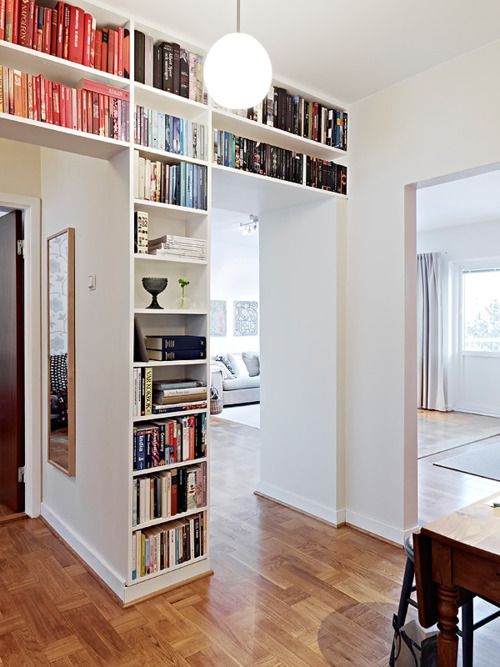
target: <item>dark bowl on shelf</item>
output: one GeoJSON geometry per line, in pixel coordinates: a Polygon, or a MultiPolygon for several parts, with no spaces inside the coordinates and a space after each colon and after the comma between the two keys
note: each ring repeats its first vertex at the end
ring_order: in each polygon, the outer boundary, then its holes
{"type": "Polygon", "coordinates": [[[146,308],[153,309],[162,309],[157,300],[157,296],[165,290],[168,284],[168,278],[150,277],[145,277],[141,279],[144,288],[152,297],[151,304],[146,308]]]}

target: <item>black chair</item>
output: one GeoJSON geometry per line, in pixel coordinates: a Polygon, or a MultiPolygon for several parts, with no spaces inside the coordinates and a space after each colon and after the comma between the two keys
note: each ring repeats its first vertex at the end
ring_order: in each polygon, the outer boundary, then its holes
{"type": "MultiPolygon", "coordinates": [[[[458,634],[462,639],[462,663],[463,667],[473,667],[473,632],[493,620],[500,616],[500,609],[475,623],[473,619],[473,600],[471,599],[463,604],[461,608],[461,629],[458,630],[458,634]]],[[[407,556],[400,599],[397,614],[394,618],[394,627],[396,632],[404,626],[409,606],[418,607],[417,603],[411,596],[416,590],[414,583],[415,568],[414,567],[414,553],[411,538],[407,538],[404,547],[407,556]]],[[[393,642],[389,663],[389,667],[394,667],[395,659],[395,642],[393,642]]],[[[495,606],[500,606],[487,600],[486,601],[495,606]]]]}

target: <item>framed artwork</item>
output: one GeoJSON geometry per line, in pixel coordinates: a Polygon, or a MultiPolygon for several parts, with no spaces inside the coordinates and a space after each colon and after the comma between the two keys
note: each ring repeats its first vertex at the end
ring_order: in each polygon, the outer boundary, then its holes
{"type": "Polygon", "coordinates": [[[222,300],[211,300],[210,317],[210,335],[216,337],[225,337],[227,334],[227,302],[222,300]]]}
{"type": "Polygon", "coordinates": [[[254,336],[258,335],[258,301],[234,301],[234,336],[254,336]]]}

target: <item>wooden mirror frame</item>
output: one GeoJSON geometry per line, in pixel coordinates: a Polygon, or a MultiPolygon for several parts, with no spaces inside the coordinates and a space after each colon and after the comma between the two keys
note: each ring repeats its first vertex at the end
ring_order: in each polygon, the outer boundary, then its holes
{"type": "Polygon", "coordinates": [[[47,323],[48,399],[47,403],[48,417],[47,435],[48,433],[47,450],[48,462],[69,476],[74,477],[76,473],[76,425],[75,402],[75,228],[66,228],[52,235],[47,238],[47,323]],[[51,455],[51,367],[50,297],[50,244],[52,240],[66,234],[68,238],[68,255],[67,268],[68,274],[67,297],[67,430],[67,444],[68,450],[66,467],[59,461],[53,459],[51,455]]]}

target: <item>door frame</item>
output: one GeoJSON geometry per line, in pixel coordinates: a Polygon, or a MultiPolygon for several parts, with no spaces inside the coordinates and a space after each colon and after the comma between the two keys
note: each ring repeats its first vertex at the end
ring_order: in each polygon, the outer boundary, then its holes
{"type": "Polygon", "coordinates": [[[42,432],[41,423],[42,417],[41,348],[41,202],[39,198],[0,192],[0,205],[22,210],[23,216],[24,246],[24,324],[25,388],[24,406],[25,420],[25,512],[30,517],[39,517],[42,494],[42,432]]]}

